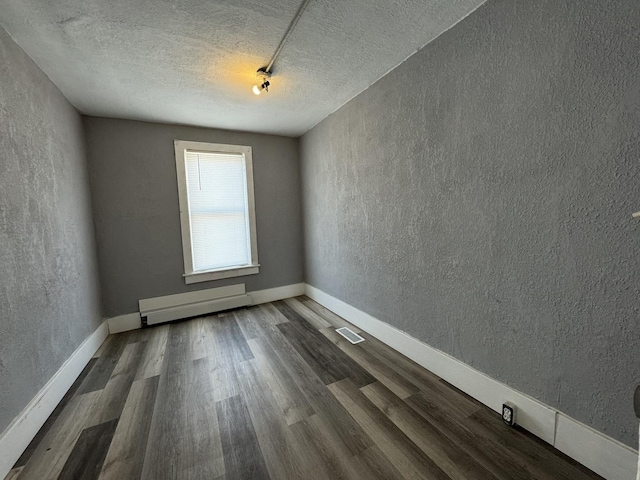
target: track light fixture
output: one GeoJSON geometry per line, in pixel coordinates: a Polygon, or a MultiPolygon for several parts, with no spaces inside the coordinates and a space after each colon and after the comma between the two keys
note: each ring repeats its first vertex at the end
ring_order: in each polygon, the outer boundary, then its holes
{"type": "Polygon", "coordinates": [[[271,72],[272,67],[276,59],[298,22],[310,1],[311,0],[304,0],[298,10],[295,16],[267,66],[257,70],[258,83],[253,86],[252,90],[255,95],[260,95],[264,91],[268,92],[268,87],[270,86],[271,72]]]}
{"type": "Polygon", "coordinates": [[[257,78],[259,83],[253,86],[253,93],[256,95],[260,95],[263,90],[267,92],[270,85],[270,81],[271,75],[265,68],[260,68],[256,73],[257,78]]]}

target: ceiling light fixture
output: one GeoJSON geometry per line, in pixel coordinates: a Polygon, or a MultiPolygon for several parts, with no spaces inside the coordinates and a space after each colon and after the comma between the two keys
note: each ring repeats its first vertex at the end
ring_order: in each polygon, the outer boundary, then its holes
{"type": "Polygon", "coordinates": [[[270,85],[271,74],[272,74],[271,70],[275,61],[292,32],[296,26],[300,18],[311,0],[304,0],[291,23],[267,66],[257,70],[256,74],[258,79],[258,84],[254,85],[252,90],[255,95],[260,95],[264,91],[268,92],[268,88],[270,85]]]}
{"type": "Polygon", "coordinates": [[[258,80],[257,84],[253,86],[253,93],[256,95],[260,95],[264,89],[267,93],[270,82],[271,74],[263,69],[259,69],[256,74],[258,80]]]}

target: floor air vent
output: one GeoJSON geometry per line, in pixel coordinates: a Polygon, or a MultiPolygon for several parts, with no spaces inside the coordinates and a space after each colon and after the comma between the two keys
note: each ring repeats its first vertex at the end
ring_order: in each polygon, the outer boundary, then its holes
{"type": "Polygon", "coordinates": [[[341,327],[343,328],[336,329],[336,332],[343,336],[345,338],[353,344],[356,344],[365,341],[365,339],[347,327],[341,327]]]}

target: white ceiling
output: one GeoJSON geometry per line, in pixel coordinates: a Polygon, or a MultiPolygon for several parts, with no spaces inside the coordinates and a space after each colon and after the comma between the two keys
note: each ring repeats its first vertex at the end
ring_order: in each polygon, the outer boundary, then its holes
{"type": "Polygon", "coordinates": [[[51,79],[78,110],[84,114],[299,136],[366,88],[413,53],[479,6],[485,0],[312,0],[275,64],[270,93],[256,97],[251,92],[257,69],[267,64],[303,0],[0,0],[0,24],[51,79]]]}

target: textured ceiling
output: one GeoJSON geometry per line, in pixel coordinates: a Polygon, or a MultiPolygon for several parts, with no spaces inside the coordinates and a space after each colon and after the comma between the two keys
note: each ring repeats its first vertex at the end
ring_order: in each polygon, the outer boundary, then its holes
{"type": "Polygon", "coordinates": [[[266,64],[279,43],[302,0],[173,0],[0,0],[0,23],[81,112],[90,115],[135,119],[297,136],[302,134],[481,4],[485,0],[312,0],[275,64],[270,93],[256,97],[251,92],[256,69],[266,64]]]}

